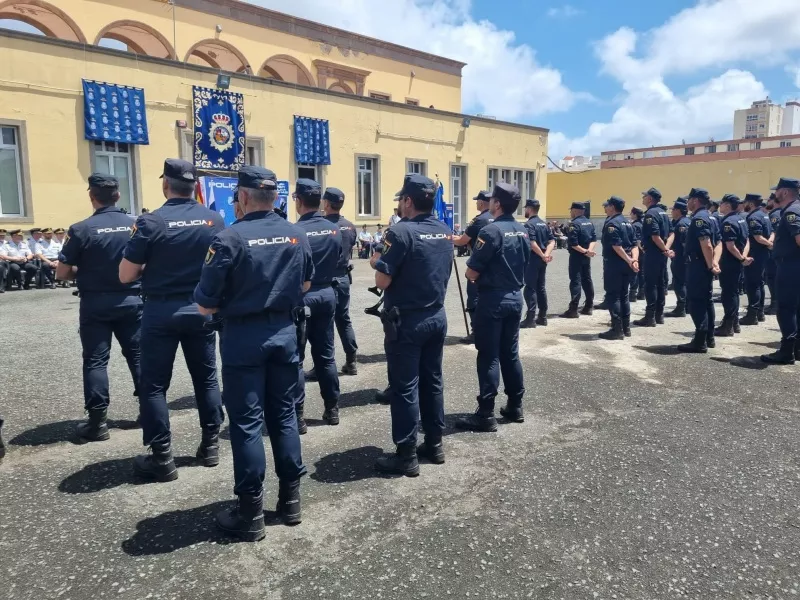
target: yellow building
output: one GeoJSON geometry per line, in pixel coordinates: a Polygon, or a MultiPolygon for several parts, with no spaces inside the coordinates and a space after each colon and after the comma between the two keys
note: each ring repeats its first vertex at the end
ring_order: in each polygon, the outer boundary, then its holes
{"type": "Polygon", "coordinates": [[[90,210],[85,181],[93,170],[109,171],[122,179],[123,206],[134,214],[163,204],[159,177],[165,157],[192,158],[192,86],[214,88],[221,71],[231,75],[230,90],[243,94],[247,136],[246,163],[267,166],[292,185],[298,177],[314,177],[325,186],[340,187],[347,196],[343,214],[358,224],[386,223],[394,208],[394,196],[406,172],[420,172],[443,181],[446,201],[454,203],[455,221],[463,225],[475,212],[471,197],[500,179],[516,183],[524,197],[537,196],[546,208],[546,178],[543,172],[547,151],[547,129],[461,115],[461,63],[231,0],[0,0],[0,20],[12,19],[37,28],[44,36],[0,28],[0,227],[64,226],[86,217],[90,210]],[[150,145],[85,140],[83,79],[144,89],[150,145]],[[331,165],[308,165],[295,163],[293,121],[295,114],[329,121],[331,165]]]}

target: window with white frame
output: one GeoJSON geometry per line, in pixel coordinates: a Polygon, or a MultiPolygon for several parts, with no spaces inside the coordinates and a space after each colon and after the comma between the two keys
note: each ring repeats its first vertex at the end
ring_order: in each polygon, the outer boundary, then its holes
{"type": "Polygon", "coordinates": [[[114,176],[119,180],[120,199],[116,206],[124,209],[131,214],[136,214],[134,175],[133,146],[125,143],[98,141],[94,141],[92,146],[94,171],[114,176]]]}
{"type": "Polygon", "coordinates": [[[498,183],[499,179],[498,180],[499,174],[499,170],[491,167],[488,171],[488,186],[487,190],[491,193],[494,189],[495,185],[498,183]]]}
{"type": "Polygon", "coordinates": [[[750,149],[753,150],[760,150],[761,148],[761,143],[760,141],[758,142],[751,142],[750,145],[750,149]]]}
{"type": "Polygon", "coordinates": [[[654,151],[643,151],[643,153],[642,158],[647,159],[653,158],[654,156],[654,151]]]}
{"type": "Polygon", "coordinates": [[[412,160],[408,159],[406,163],[406,173],[408,174],[412,173],[421,175],[426,177],[427,173],[427,162],[425,161],[412,160]]]}
{"type": "Polygon", "coordinates": [[[780,147],[783,148],[787,148],[792,146],[792,141],[790,140],[780,141],[780,147]]]}
{"type": "Polygon", "coordinates": [[[510,169],[502,169],[501,172],[501,181],[508,183],[511,183],[511,177],[512,177],[510,169]]]}
{"type": "Polygon", "coordinates": [[[356,188],[358,216],[379,216],[379,204],[378,189],[376,179],[378,168],[379,159],[372,157],[357,157],[357,175],[356,188]]]}
{"type": "Polygon", "coordinates": [[[451,165],[450,187],[451,193],[451,202],[453,206],[453,224],[463,225],[461,220],[464,212],[464,204],[466,193],[466,166],[460,165],[451,165]]]}
{"type": "Polygon", "coordinates": [[[705,153],[708,154],[712,153],[716,153],[716,145],[707,145],[709,146],[705,146],[705,153]]]}
{"type": "Polygon", "coordinates": [[[19,128],[4,126],[0,128],[0,216],[24,216],[22,177],[20,153],[19,128]]]}
{"type": "Polygon", "coordinates": [[[739,145],[738,143],[736,144],[728,144],[727,147],[727,151],[730,152],[738,152],[739,150],[739,145]]]}
{"type": "Polygon", "coordinates": [[[523,184],[524,180],[524,175],[523,171],[519,170],[513,170],[513,184],[518,190],[520,192],[521,200],[516,212],[518,216],[524,214],[524,204],[527,197],[523,196],[524,192],[523,184]]]}

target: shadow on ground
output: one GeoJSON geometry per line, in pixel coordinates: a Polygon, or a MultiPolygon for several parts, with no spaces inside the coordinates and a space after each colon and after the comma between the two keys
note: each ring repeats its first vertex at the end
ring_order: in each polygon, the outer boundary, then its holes
{"type": "Polygon", "coordinates": [[[315,463],[315,469],[309,478],[324,483],[345,483],[383,476],[374,469],[375,460],[384,454],[383,450],[375,446],[365,446],[340,452],[336,452],[323,457],[315,463]]]}
{"type": "Polygon", "coordinates": [[[752,370],[765,370],[769,365],[761,360],[759,356],[743,356],[741,357],[733,357],[729,358],[721,357],[711,357],[711,360],[718,362],[730,364],[732,366],[752,370]]]}
{"type": "Polygon", "coordinates": [[[599,332],[595,333],[586,333],[566,334],[561,334],[562,336],[572,340],[582,342],[595,341],[599,340],[598,335],[599,332]]]}
{"type": "Polygon", "coordinates": [[[196,401],[194,396],[184,396],[168,403],[169,410],[176,411],[196,409],[196,401]]]}
{"type": "Polygon", "coordinates": [[[682,354],[677,349],[676,345],[655,345],[653,346],[633,346],[635,349],[644,351],[651,354],[663,356],[669,356],[682,354]]]}
{"type": "MultiPolygon", "coordinates": [[[[59,485],[59,491],[69,494],[77,494],[94,493],[128,484],[133,485],[147,484],[152,482],[137,477],[133,471],[133,457],[109,460],[87,465],[79,471],[65,478],[59,485]]],[[[194,467],[201,465],[195,457],[184,456],[175,458],[175,463],[178,468],[194,467]]]]}
{"type": "Polygon", "coordinates": [[[371,405],[376,404],[375,397],[381,390],[370,388],[366,389],[343,393],[340,395],[339,406],[340,409],[371,405]]]}
{"type": "MultiPolygon", "coordinates": [[[[43,424],[19,434],[8,442],[12,445],[25,446],[38,446],[56,444],[62,442],[71,442],[75,444],[87,443],[76,436],[75,430],[78,424],[84,422],[79,420],[66,421],[43,424]]],[[[138,428],[137,422],[130,420],[109,420],[107,424],[110,429],[131,430],[138,428]]]]}
{"type": "Polygon", "coordinates": [[[358,354],[356,359],[358,364],[373,364],[382,363],[386,362],[386,358],[385,353],[378,353],[376,354],[358,354]]]}

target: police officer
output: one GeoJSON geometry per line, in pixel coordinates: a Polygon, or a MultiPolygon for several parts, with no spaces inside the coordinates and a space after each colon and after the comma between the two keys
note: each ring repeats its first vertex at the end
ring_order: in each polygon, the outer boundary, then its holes
{"type": "Polygon", "coordinates": [[[7,250],[6,245],[7,230],[3,229],[0,229],[0,294],[4,293],[5,291],[6,282],[9,270],[9,262],[5,259],[7,250]]]}
{"type": "Polygon", "coordinates": [[[740,198],[734,194],[725,194],[720,203],[723,249],[720,265],[721,271],[719,277],[724,314],[722,322],[715,331],[715,335],[721,337],[730,337],[739,332],[739,284],[743,267],[748,267],[754,261],[749,256],[749,235],[746,220],[739,210],[740,204],[740,198]]]}
{"type": "Polygon", "coordinates": [[[527,308],[527,314],[520,327],[529,328],[539,325],[547,326],[547,318],[548,302],[546,288],[546,272],[547,266],[552,260],[552,253],[555,247],[555,239],[549,227],[538,215],[541,203],[535,199],[527,199],[525,206],[525,215],[528,220],[525,225],[531,244],[532,255],[525,272],[525,280],[524,297],[527,308]],[[538,318],[536,317],[537,305],[539,310],[538,318]]]}
{"type": "Polygon", "coordinates": [[[286,221],[272,210],[278,193],[274,172],[260,167],[245,166],[238,173],[240,219],[229,228],[218,233],[211,242],[194,296],[201,313],[221,318],[220,346],[225,404],[229,418],[237,507],[217,515],[217,523],[221,529],[244,540],[257,541],[265,537],[263,509],[263,487],[266,471],[266,463],[261,426],[266,423],[279,482],[277,511],[287,525],[301,523],[300,478],[307,473],[302,461],[295,407],[299,377],[298,339],[293,314],[302,303],[302,292],[310,288],[314,270],[311,252],[304,230],[286,221]]]}
{"type": "Polygon", "coordinates": [[[665,278],[668,258],[673,254],[667,245],[670,233],[668,219],[665,213],[659,206],[661,194],[655,187],[642,193],[644,205],[647,209],[643,217],[642,238],[643,259],[645,272],[645,294],[647,303],[644,318],[634,321],[636,326],[651,327],[664,323],[664,310],[667,284],[665,278]]]}
{"type": "Polygon", "coordinates": [[[55,272],[58,262],[58,257],[63,245],[55,239],[53,229],[48,227],[42,230],[43,237],[39,241],[36,247],[33,251],[37,258],[41,263],[41,271],[43,278],[43,284],[52,289],[56,288],[55,281],[56,281],[55,272]]]}
{"type": "Polygon", "coordinates": [[[671,266],[673,285],[677,301],[676,307],[665,316],[681,318],[686,316],[686,268],[686,240],[690,222],[687,216],[688,209],[685,197],[678,197],[672,208],[672,221],[671,225],[673,238],[671,248],[673,255],[671,262],[671,266]]]}
{"type": "MultiPolygon", "coordinates": [[[[431,214],[434,206],[435,184],[431,179],[418,174],[407,174],[398,196],[399,215],[404,219],[387,230],[383,252],[374,254],[370,262],[375,271],[376,287],[384,290],[385,303],[382,318],[385,335],[384,345],[387,359],[392,425],[392,436],[397,452],[377,459],[376,468],[381,472],[412,477],[419,475],[418,456],[440,465],[445,459],[442,443],[444,424],[444,408],[442,363],[447,324],[444,302],[453,262],[452,231],[431,214]],[[424,443],[417,448],[420,421],[425,435],[424,443]]],[[[518,328],[519,313],[516,322],[518,328]]]]}
{"type": "Polygon", "coordinates": [[[622,214],[625,202],[621,197],[612,196],[603,204],[607,217],[602,230],[603,264],[605,299],[611,318],[611,330],[599,334],[600,339],[613,340],[620,340],[630,335],[630,306],[629,291],[630,281],[638,270],[638,248],[636,244],[632,225],[622,214]]]}
{"type": "Polygon", "coordinates": [[[692,342],[677,346],[678,351],[692,353],[706,353],[709,347],[715,347],[714,333],[715,317],[712,297],[713,277],[720,272],[717,254],[715,250],[719,243],[719,231],[712,223],[712,219],[708,211],[710,200],[707,190],[693,187],[687,197],[688,208],[692,213],[691,223],[687,234],[686,247],[687,269],[687,299],[689,312],[695,326],[695,334],[692,342]]]}
{"type": "Polygon", "coordinates": [[[35,277],[37,272],[37,268],[33,261],[34,257],[27,243],[23,240],[22,231],[18,229],[9,232],[11,239],[5,243],[4,255],[0,256],[1,259],[9,263],[9,279],[11,283],[16,282],[19,289],[29,290],[31,283],[35,277]]]}
{"type": "MultiPolygon", "coordinates": [[[[471,252],[474,252],[479,232],[488,224],[494,220],[489,212],[490,191],[480,191],[476,197],[474,198],[479,215],[471,221],[461,236],[453,239],[453,243],[457,248],[469,244],[471,252]]],[[[478,295],[478,287],[472,282],[468,280],[466,286],[467,296],[466,309],[470,318],[470,331],[469,335],[461,340],[462,343],[473,344],[475,340],[473,328],[474,314],[477,305],[478,295]]]]}
{"type": "Polygon", "coordinates": [[[113,335],[119,343],[133,380],[134,396],[138,395],[140,372],[140,334],[142,311],[139,280],[121,284],[118,275],[118,268],[134,224],[133,219],[115,205],[120,200],[119,181],[113,176],[96,173],[89,177],[89,197],[94,213],[88,218],[72,225],[59,254],[55,277],[61,281],[76,280],[80,297],[79,330],[83,352],[84,407],[88,415],[88,421],[77,426],[77,435],[85,440],[94,442],[108,440],[107,411],[110,404],[108,366],[113,335]]]}
{"type": "Polygon", "coordinates": [[[750,238],[750,255],[753,259],[753,263],[749,267],[744,269],[748,299],[747,313],[741,321],[741,325],[755,325],[765,320],[764,308],[765,294],[765,272],[768,259],[773,245],[772,226],[766,213],[761,210],[762,198],[760,194],[747,193],[744,200],[744,209],[746,213],[747,225],[750,238]]]}
{"type": "MultiPolygon", "coordinates": [[[[322,194],[321,186],[314,180],[301,178],[297,180],[294,195],[296,212],[299,216],[297,226],[305,232],[313,254],[314,274],[310,289],[303,297],[303,305],[310,310],[307,326],[307,335],[314,367],[325,409],[322,418],[330,425],[339,425],[338,405],[340,394],[340,388],[335,359],[334,320],[336,309],[336,297],[333,287],[336,271],[343,251],[340,232],[319,212],[322,194]]],[[[304,419],[305,387],[305,376],[301,373],[296,407],[300,431],[303,435],[307,429],[304,419]]],[[[302,371],[305,348],[300,347],[300,370],[302,371]]]]}
{"type": "Polygon", "coordinates": [[[798,329],[798,321],[800,317],[800,238],[800,180],[789,178],[781,178],[774,189],[776,198],[775,205],[781,208],[781,216],[777,229],[773,251],[777,267],[775,284],[777,305],[777,318],[782,337],[779,350],[761,357],[764,362],[775,364],[794,364],[796,359],[800,359],[800,349],[797,345],[798,329]]]}
{"type": "MultiPolygon", "coordinates": [[[[478,379],[480,388],[476,413],[455,422],[458,428],[484,432],[493,432],[497,430],[494,408],[501,372],[503,376],[507,403],[499,413],[510,422],[524,423],[522,402],[525,391],[522,368],[518,354],[519,322],[523,304],[521,290],[527,265],[531,259],[530,241],[525,227],[515,221],[514,216],[520,201],[518,189],[512,185],[502,182],[496,185],[491,198],[490,209],[495,220],[481,231],[474,253],[467,264],[466,277],[479,285],[478,305],[476,312],[476,338],[478,379]]],[[[591,236],[587,231],[580,240],[591,236]]],[[[587,306],[592,306],[588,297],[587,306]]],[[[581,227],[580,221],[575,227],[581,227]]]]}
{"type": "MultiPolygon", "coordinates": [[[[774,256],[774,246],[770,252],[765,271],[765,275],[766,283],[770,293],[770,302],[769,306],[765,308],[765,314],[776,314],[777,308],[777,295],[775,287],[775,278],[777,271],[777,263],[774,256]]],[[[770,196],[766,207],[772,231],[772,239],[773,245],[781,215],[782,210],[776,200],[774,191],[770,196]]]]}
{"type": "Polygon", "coordinates": [[[570,213],[572,218],[567,230],[569,260],[568,269],[570,282],[569,287],[571,300],[567,311],[560,316],[564,318],[579,318],[578,307],[582,288],[585,296],[585,303],[581,312],[585,315],[591,315],[593,311],[594,289],[591,272],[591,258],[597,254],[594,249],[597,241],[595,229],[591,221],[584,216],[585,204],[581,202],[572,202],[570,213]]]}
{"type": "Polygon", "coordinates": [[[644,266],[641,260],[642,254],[642,244],[641,246],[643,224],[642,220],[643,214],[643,210],[637,207],[632,207],[630,213],[630,220],[634,233],[635,241],[639,249],[639,272],[635,273],[631,281],[629,298],[631,303],[639,300],[645,300],[644,266]]]}
{"type": "Polygon", "coordinates": [[[135,472],[141,477],[161,481],[171,481],[178,477],[171,449],[171,434],[166,396],[170,384],[177,348],[180,343],[192,379],[203,437],[196,455],[203,465],[211,467],[219,463],[218,433],[224,418],[216,369],[216,333],[207,326],[211,318],[200,313],[192,295],[200,277],[203,261],[212,239],[225,226],[220,215],[195,201],[196,170],[192,164],[183,160],[167,159],[164,164],[162,191],[167,200],[163,207],[138,217],[119,268],[120,282],[129,283],[141,277],[145,301],[142,320],[141,346],[146,348],[141,360],[140,409],[144,445],[151,447],[152,454],[139,456],[134,461],[135,472]]]}
{"type": "Polygon", "coordinates": [[[356,358],[358,347],[349,312],[350,306],[350,289],[352,281],[350,257],[357,240],[357,232],[354,224],[339,214],[346,198],[344,194],[339,188],[330,187],[325,190],[323,197],[323,208],[326,219],[339,228],[342,250],[334,275],[337,285],[334,289],[336,297],[336,305],[334,321],[345,353],[346,362],[341,371],[343,375],[357,375],[357,369],[356,358]]]}

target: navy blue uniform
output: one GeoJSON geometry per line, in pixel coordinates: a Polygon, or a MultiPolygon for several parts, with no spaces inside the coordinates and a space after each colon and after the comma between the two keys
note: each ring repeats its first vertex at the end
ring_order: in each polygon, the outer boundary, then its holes
{"type": "MultiPolygon", "coordinates": [[[[644,266],[640,250],[640,257],[639,272],[634,274],[632,277],[630,287],[630,293],[631,299],[636,298],[640,291],[644,294],[644,266]]],[[[641,248],[642,233],[643,225],[641,217],[631,221],[631,223],[634,233],[634,239],[637,245],[641,248]]]]}
{"type": "Polygon", "coordinates": [[[647,313],[656,316],[663,315],[667,287],[666,283],[667,269],[667,255],[653,242],[653,236],[657,236],[665,243],[670,233],[669,220],[665,212],[657,206],[652,206],[644,213],[642,231],[642,242],[645,286],[646,308],[647,313]]]}
{"type": "MultiPolygon", "coordinates": [[[[484,227],[494,221],[487,209],[481,213],[470,222],[464,233],[471,238],[470,246],[473,253],[477,243],[477,239],[480,232],[484,227]]],[[[478,299],[478,286],[468,280],[466,287],[467,298],[466,305],[466,309],[470,316],[471,323],[474,319],[474,312],[476,308],[478,299]]]]}
{"type": "Polygon", "coordinates": [[[777,305],[777,320],[784,340],[791,340],[796,343],[798,332],[798,311],[800,311],[800,257],[800,247],[796,242],[796,236],[800,235],[800,200],[796,200],[782,210],[781,218],[778,224],[773,251],[777,267],[775,284],[777,305]]]}
{"type": "MultiPolygon", "coordinates": [[[[528,313],[535,314],[538,306],[540,315],[546,317],[548,309],[548,302],[546,288],[546,277],[547,263],[533,252],[525,272],[525,282],[524,297],[528,313]]],[[[554,239],[552,232],[545,222],[539,216],[533,216],[524,224],[531,242],[537,244],[543,253],[554,239]]]]}
{"type": "Polygon", "coordinates": [[[746,219],[742,213],[732,212],[724,216],[721,222],[722,230],[723,251],[720,262],[721,272],[719,278],[721,289],[721,298],[723,306],[725,319],[735,322],[739,319],[740,297],[739,290],[740,280],[742,276],[743,264],[731,254],[727,247],[727,242],[733,242],[740,253],[744,252],[749,236],[746,219]]]}
{"type": "Polygon", "coordinates": [[[759,207],[747,214],[747,223],[750,239],[750,255],[754,260],[750,266],[744,269],[748,299],[748,310],[763,314],[765,295],[764,291],[765,285],[765,273],[770,254],[768,247],[756,241],[755,236],[762,236],[768,240],[772,233],[772,226],[768,217],[759,207]]]}
{"type": "Polygon", "coordinates": [[[677,220],[673,220],[671,225],[674,236],[674,240],[671,248],[675,255],[671,261],[671,269],[673,281],[673,287],[679,307],[685,307],[686,303],[686,272],[687,268],[686,251],[686,244],[687,236],[690,225],[690,219],[685,215],[677,220]]]}
{"type": "MultiPolygon", "coordinates": [[[[340,394],[339,381],[335,359],[334,318],[336,307],[336,297],[332,285],[342,251],[341,235],[338,229],[319,212],[305,214],[298,219],[297,226],[305,232],[313,254],[314,272],[311,288],[303,297],[303,305],[310,308],[311,313],[307,323],[307,334],[314,366],[326,410],[337,407],[340,394]]],[[[303,413],[305,399],[305,379],[303,373],[304,348],[300,348],[300,383],[298,391],[297,405],[298,415],[303,413]]]]}
{"type": "Polygon", "coordinates": [[[530,240],[525,227],[515,221],[512,215],[502,215],[481,231],[473,254],[466,265],[480,274],[477,283],[479,291],[478,303],[475,315],[475,336],[478,353],[477,366],[480,392],[478,398],[479,410],[489,413],[493,411],[501,374],[502,373],[509,408],[520,408],[525,391],[522,368],[519,358],[519,330],[523,301],[521,291],[524,284],[525,271],[531,259],[530,240]]]}
{"type": "Polygon", "coordinates": [[[393,441],[398,446],[416,444],[420,420],[428,443],[435,444],[440,443],[444,426],[444,406],[442,369],[443,347],[447,331],[447,322],[444,301],[453,263],[453,247],[451,231],[441,222],[431,215],[419,215],[414,218],[398,222],[389,229],[384,240],[384,252],[374,266],[376,270],[393,278],[385,292],[384,319],[385,342],[391,403],[393,441]],[[400,313],[396,323],[390,322],[392,313],[400,313]]]}
{"type": "Polygon", "coordinates": [[[695,325],[696,331],[703,332],[708,336],[712,335],[715,322],[715,314],[712,293],[714,275],[707,265],[701,246],[701,239],[707,239],[711,241],[712,250],[720,241],[719,230],[714,220],[706,208],[701,208],[692,215],[686,241],[687,275],[687,299],[689,312],[695,325]]]}
{"type": "Polygon", "coordinates": [[[591,271],[591,258],[585,254],[574,250],[573,246],[579,246],[587,250],[590,244],[597,241],[595,227],[589,219],[583,216],[578,216],[569,223],[567,232],[569,257],[568,270],[570,282],[569,289],[571,298],[570,309],[577,309],[582,288],[585,296],[585,306],[592,307],[594,298],[594,289],[591,271]]]}
{"type": "MultiPolygon", "coordinates": [[[[770,292],[770,305],[772,309],[777,305],[777,295],[775,287],[775,279],[777,271],[777,264],[775,260],[774,249],[770,251],[765,270],[765,277],[767,286],[770,292]]],[[[778,226],[781,218],[781,208],[776,208],[768,214],[772,232],[777,233],[778,226]]]]}
{"type": "Polygon", "coordinates": [[[262,423],[266,423],[272,448],[276,473],[280,480],[295,481],[307,472],[302,462],[295,407],[299,383],[299,360],[296,329],[291,312],[302,303],[302,286],[305,281],[311,281],[314,271],[310,247],[302,230],[272,212],[254,212],[246,215],[229,228],[217,234],[210,246],[194,296],[198,304],[207,308],[218,308],[223,324],[220,339],[225,404],[230,421],[236,495],[260,495],[263,486],[266,465],[262,435],[262,423]]]}
{"type": "Polygon", "coordinates": [[[181,346],[193,384],[201,425],[204,429],[218,427],[224,421],[216,368],[216,333],[205,326],[211,318],[200,314],[193,298],[194,289],[199,281],[204,258],[213,238],[225,226],[220,215],[189,198],[170,199],[160,208],[139,217],[123,257],[134,264],[145,266],[142,276],[142,289],[145,299],[142,321],[142,346],[148,349],[142,356],[140,394],[141,417],[144,445],[149,446],[171,442],[171,435],[166,395],[170,385],[177,347],[181,346]]]}
{"type": "Polygon", "coordinates": [[[142,311],[142,301],[140,297],[141,282],[123,284],[118,280],[119,265],[134,224],[133,219],[114,206],[99,209],[89,218],[71,226],[59,256],[59,262],[78,268],[76,279],[80,295],[79,330],[83,351],[83,377],[85,410],[90,411],[107,409],[110,401],[107,367],[110,355],[112,335],[117,339],[128,365],[134,384],[134,395],[138,394],[140,375],[140,342],[142,311]]]}
{"type": "Polygon", "coordinates": [[[334,277],[338,285],[334,290],[336,298],[336,303],[334,320],[343,348],[348,359],[356,355],[358,348],[349,312],[350,302],[350,278],[348,268],[350,264],[350,257],[357,240],[357,232],[355,226],[348,220],[338,214],[328,214],[325,218],[339,228],[342,251],[334,273],[334,277]]]}
{"type": "Polygon", "coordinates": [[[617,253],[613,248],[620,247],[630,256],[635,245],[634,231],[630,222],[620,213],[606,219],[602,232],[605,300],[608,306],[612,322],[612,327],[618,324],[627,327],[630,322],[630,309],[629,292],[630,282],[635,274],[631,268],[617,253]]]}

